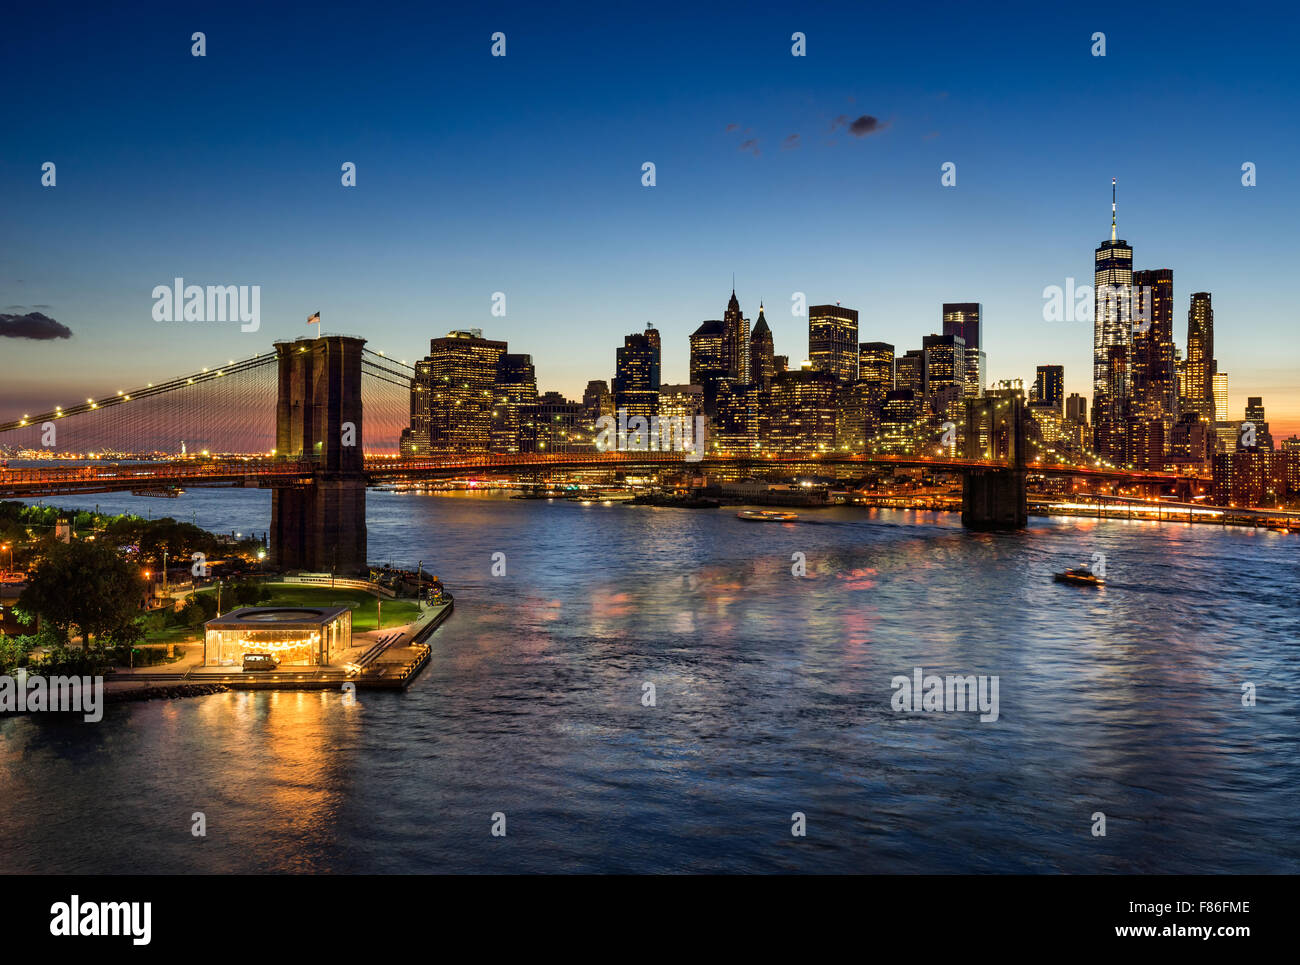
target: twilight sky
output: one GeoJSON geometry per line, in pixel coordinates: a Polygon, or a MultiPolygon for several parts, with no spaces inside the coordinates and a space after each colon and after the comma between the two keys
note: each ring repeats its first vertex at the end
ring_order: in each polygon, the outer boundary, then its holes
{"type": "Polygon", "coordinates": [[[621,337],[652,321],[663,333],[665,382],[687,380],[688,336],[703,318],[721,318],[734,272],[741,306],[752,319],[763,299],[778,351],[796,363],[807,355],[806,319],[791,316],[791,293],[859,308],[861,341],[889,340],[900,354],[939,329],[942,301],[983,301],[990,378],[1033,378],[1035,364],[1065,364],[1067,390],[1090,394],[1091,323],[1042,321],[1044,286],[1092,283],[1092,249],[1109,234],[1111,176],[1118,177],[1120,235],[1134,246],[1135,267],[1174,269],[1176,339],[1184,347],[1189,293],[1213,292],[1219,368],[1229,374],[1231,415],[1240,417],[1246,395],[1262,395],[1275,434],[1300,431],[1300,355],[1293,288],[1298,258],[1300,15],[1280,3],[1234,13],[1221,5],[1177,3],[1054,13],[1043,4],[711,5],[660,3],[645,5],[491,4],[451,13],[432,3],[269,9],[270,4],[60,6],[21,5],[0,30],[6,77],[0,162],[0,315],[45,314],[73,332],[69,339],[0,338],[0,420],[264,352],[273,340],[307,335],[306,316],[320,309],[325,330],[359,334],[392,356],[413,360],[447,329],[477,327],[535,358],[540,387],[578,397],[588,378],[610,378],[621,337]],[[235,322],[154,322],[151,290],[179,276],[194,285],[261,285],[261,331],[246,334],[235,322]],[[507,57],[489,56],[493,31],[506,33],[507,57]],[[206,32],[207,57],[191,57],[192,32],[206,32]],[[793,32],[807,34],[807,57],[790,56],[793,32]],[[342,187],[340,165],[357,164],[357,187],[342,187]],[[1106,32],[1106,57],[1090,56],[1093,32],[1106,32]],[[43,162],[57,164],[57,186],[41,187],[43,162]],[[507,317],[491,316],[493,292],[506,293],[507,317]],[[1256,164],[1258,186],[1242,187],[1242,163],[1256,164]],[[940,186],[943,163],[956,164],[957,186],[940,186]],[[641,186],[644,161],[656,164],[657,186],[641,186]]]}

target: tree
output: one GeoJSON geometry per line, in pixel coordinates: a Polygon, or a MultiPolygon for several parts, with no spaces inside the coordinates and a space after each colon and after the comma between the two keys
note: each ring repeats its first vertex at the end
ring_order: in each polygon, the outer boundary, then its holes
{"type": "Polygon", "coordinates": [[[136,568],[119,557],[112,547],[98,542],[75,541],[69,544],[55,543],[30,576],[28,586],[19,599],[19,606],[26,612],[34,614],[61,632],[70,633],[75,627],[88,647],[94,639],[107,636],[119,643],[130,644],[139,639],[142,632],[138,619],[140,602],[145,588],[143,578],[136,568]]]}
{"type": "Polygon", "coordinates": [[[179,613],[180,620],[184,625],[196,630],[201,629],[204,623],[216,616],[216,599],[211,593],[195,593],[187,597],[179,613]]]}

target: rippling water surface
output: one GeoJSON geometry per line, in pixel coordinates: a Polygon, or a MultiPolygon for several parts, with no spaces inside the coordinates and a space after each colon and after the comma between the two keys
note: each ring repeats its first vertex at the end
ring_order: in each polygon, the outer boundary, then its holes
{"type": "MultiPolygon", "coordinates": [[[[456,614],[433,638],[433,662],[405,694],[368,693],[352,708],[333,693],[240,694],[112,706],[98,726],[27,717],[0,721],[0,870],[78,872],[797,871],[836,872],[1300,872],[1300,660],[1300,542],[1292,535],[1196,526],[1052,519],[1015,534],[968,534],[953,515],[837,509],[804,512],[794,525],[747,524],[728,512],[370,493],[371,560],[413,566],[420,560],[456,593],[456,614]],[[919,666],[930,672],[999,675],[1000,719],[988,724],[969,713],[894,713],[890,680],[919,666]],[[1051,571],[1089,561],[1095,551],[1107,555],[1108,586],[1099,591],[1053,584],[1051,571]],[[189,834],[193,812],[206,814],[207,838],[189,834]],[[506,838],[489,835],[493,812],[506,814],[506,838]],[[792,553],[805,553],[808,578],[792,577],[792,553]],[[807,837],[791,837],[793,812],[807,815],[807,837]],[[1255,684],[1258,705],[1242,707],[1242,683],[1255,684]],[[643,682],[654,683],[658,706],[642,707],[643,682]],[[491,577],[493,553],[505,553],[506,576],[491,577]],[[1091,835],[1095,811],[1106,814],[1106,837],[1091,835]]],[[[214,529],[261,532],[270,523],[267,494],[210,491],[168,502],[124,496],[91,497],[86,505],[175,515],[214,529]]]]}

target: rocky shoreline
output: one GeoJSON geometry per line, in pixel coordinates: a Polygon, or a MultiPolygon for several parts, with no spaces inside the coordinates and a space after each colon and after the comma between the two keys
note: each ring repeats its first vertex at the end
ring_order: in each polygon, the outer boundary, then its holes
{"type": "Polygon", "coordinates": [[[229,692],[231,688],[222,684],[192,684],[194,685],[150,686],[124,691],[107,691],[103,697],[106,703],[189,698],[229,692]]]}

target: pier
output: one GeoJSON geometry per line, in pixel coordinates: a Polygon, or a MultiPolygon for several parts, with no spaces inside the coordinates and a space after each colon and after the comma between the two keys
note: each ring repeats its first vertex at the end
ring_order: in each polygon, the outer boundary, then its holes
{"type": "Polygon", "coordinates": [[[341,655],[337,662],[325,667],[303,667],[284,670],[245,672],[239,669],[194,665],[185,670],[120,670],[105,680],[105,693],[121,695],[157,688],[221,685],[235,690],[337,690],[350,683],[358,689],[401,690],[409,686],[430,659],[432,650],[427,639],[451,616],[455,601],[447,594],[444,602],[427,606],[416,621],[407,625],[357,635],[357,644],[341,655]]]}

